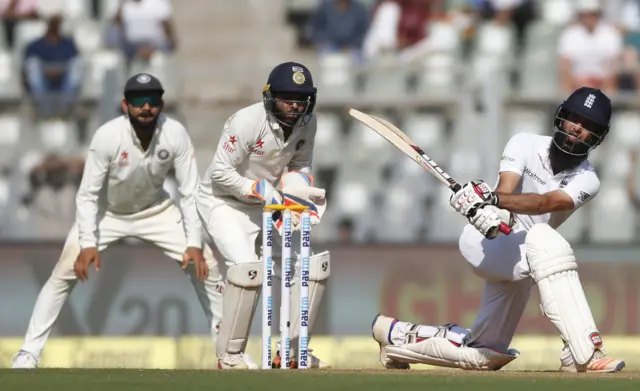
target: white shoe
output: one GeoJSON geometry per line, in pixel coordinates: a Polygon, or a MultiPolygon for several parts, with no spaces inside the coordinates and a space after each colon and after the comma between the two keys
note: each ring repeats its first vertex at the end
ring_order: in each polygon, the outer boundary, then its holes
{"type": "Polygon", "coordinates": [[[249,369],[255,370],[260,368],[258,364],[255,363],[249,354],[245,353],[243,354],[243,358],[249,369]]]}
{"type": "Polygon", "coordinates": [[[391,359],[387,356],[386,347],[393,344],[390,338],[391,336],[391,332],[398,320],[379,314],[374,319],[372,325],[372,334],[374,339],[378,343],[380,348],[379,359],[380,363],[387,369],[410,369],[410,365],[406,363],[402,363],[391,359]]]}
{"type": "Polygon", "coordinates": [[[561,353],[561,366],[560,371],[565,372],[570,372],[574,373],[578,372],[595,373],[612,373],[621,371],[625,366],[625,362],[623,361],[607,357],[605,353],[599,350],[595,351],[592,357],[586,365],[575,365],[571,352],[568,346],[566,344],[561,353]]]}
{"type": "Polygon", "coordinates": [[[39,361],[37,357],[30,353],[23,350],[20,350],[17,354],[13,356],[12,361],[12,369],[36,369],[38,365],[39,361]]]}
{"type": "Polygon", "coordinates": [[[323,361],[311,353],[313,349],[308,349],[310,360],[310,368],[315,369],[328,369],[332,366],[328,363],[323,361]]]}
{"type": "MultiPolygon", "coordinates": [[[[225,370],[231,370],[238,369],[242,370],[251,369],[244,354],[242,353],[224,353],[218,360],[218,368],[225,370]]],[[[250,359],[248,360],[252,363],[250,359]]]]}

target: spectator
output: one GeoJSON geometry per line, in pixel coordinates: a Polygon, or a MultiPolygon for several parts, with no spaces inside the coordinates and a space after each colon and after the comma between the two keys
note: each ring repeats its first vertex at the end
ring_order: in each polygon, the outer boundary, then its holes
{"type": "Polygon", "coordinates": [[[84,166],[84,160],[79,158],[64,158],[56,156],[46,156],[43,161],[30,171],[30,191],[23,198],[23,202],[30,210],[33,216],[34,236],[43,239],[62,239],[66,234],[66,229],[75,222],[75,196],[81,180],[84,166]]]}
{"type": "Polygon", "coordinates": [[[33,41],[28,44],[25,51],[24,66],[27,88],[34,97],[38,108],[38,115],[48,117],[56,115],[66,115],[73,107],[79,94],[81,79],[81,61],[77,48],[73,39],[62,35],[61,31],[62,17],[54,14],[48,21],[47,29],[44,36],[33,41]]]}
{"type": "Polygon", "coordinates": [[[578,23],[567,27],[560,36],[558,52],[559,51],[560,84],[563,91],[567,93],[583,86],[599,88],[610,94],[618,90],[619,67],[623,48],[623,38],[621,32],[615,27],[602,20],[602,9],[598,0],[577,0],[576,7],[578,18],[578,23]]]}
{"type": "Polygon", "coordinates": [[[375,7],[373,19],[365,41],[365,56],[369,59],[388,53],[393,53],[397,54],[403,51],[411,52],[420,47],[419,52],[424,53],[430,48],[439,46],[428,34],[429,23],[441,17],[441,0],[386,0],[381,2],[375,7]]]}
{"type": "Polygon", "coordinates": [[[339,52],[348,52],[353,54],[357,59],[361,59],[361,53],[363,41],[367,31],[369,22],[369,16],[367,8],[358,0],[323,0],[313,14],[310,23],[312,40],[321,54],[339,52]]]}
{"type": "Polygon", "coordinates": [[[524,45],[526,31],[531,22],[536,19],[535,5],[533,0],[487,0],[484,4],[484,10],[487,16],[492,18],[496,23],[503,24],[512,24],[516,32],[517,45],[518,51],[524,45]]]}
{"type": "Polygon", "coordinates": [[[177,45],[172,20],[173,9],[169,0],[122,0],[113,19],[115,30],[112,31],[109,44],[119,46],[123,51],[129,63],[134,59],[149,60],[155,51],[170,52],[175,50],[177,45]]]}
{"type": "Polygon", "coordinates": [[[337,241],[341,244],[345,244],[352,243],[354,239],[353,234],[354,236],[354,229],[355,229],[353,220],[346,218],[339,221],[338,233],[338,237],[337,241]]]}
{"type": "Polygon", "coordinates": [[[14,40],[14,31],[15,27],[19,21],[29,19],[34,19],[38,17],[37,9],[38,5],[38,0],[0,0],[0,14],[2,18],[5,31],[6,44],[9,48],[13,48],[14,40]]]}

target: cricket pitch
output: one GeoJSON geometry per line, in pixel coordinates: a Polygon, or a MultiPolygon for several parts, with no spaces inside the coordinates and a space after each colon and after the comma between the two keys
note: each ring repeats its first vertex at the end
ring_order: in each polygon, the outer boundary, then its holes
{"type": "Polygon", "coordinates": [[[502,371],[496,372],[471,372],[458,370],[402,371],[378,370],[284,370],[258,371],[178,370],[56,369],[18,370],[1,369],[0,374],[0,383],[2,391],[65,391],[74,390],[97,391],[172,391],[211,390],[266,391],[273,390],[328,391],[355,390],[378,391],[401,390],[439,391],[469,391],[473,389],[485,391],[519,391],[542,390],[547,391],[577,389],[581,391],[630,390],[640,390],[640,371],[625,371],[613,374],[569,374],[554,372],[502,371]]]}

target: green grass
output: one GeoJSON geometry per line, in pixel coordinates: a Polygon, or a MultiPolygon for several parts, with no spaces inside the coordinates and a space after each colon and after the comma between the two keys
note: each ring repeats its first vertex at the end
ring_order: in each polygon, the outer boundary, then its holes
{"type": "Polygon", "coordinates": [[[520,391],[541,390],[545,391],[560,390],[598,391],[613,390],[640,390],[640,374],[633,372],[601,375],[585,374],[578,375],[549,372],[509,372],[485,373],[430,371],[397,372],[393,371],[289,371],[285,373],[278,371],[185,371],[153,370],[124,370],[41,369],[33,371],[0,370],[0,391],[137,391],[141,390],[160,391],[185,391],[196,390],[219,391],[225,390],[244,391],[258,390],[301,391],[360,391],[407,391],[411,390],[430,391],[444,390],[449,391],[520,391]]]}

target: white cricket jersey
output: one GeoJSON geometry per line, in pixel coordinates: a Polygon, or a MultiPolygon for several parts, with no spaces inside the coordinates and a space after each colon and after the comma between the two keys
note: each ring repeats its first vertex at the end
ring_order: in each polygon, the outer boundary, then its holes
{"type": "Polygon", "coordinates": [[[305,126],[296,128],[285,142],[283,130],[273,116],[267,112],[262,103],[256,103],[240,110],[231,116],[226,123],[216,151],[212,161],[201,180],[199,187],[199,196],[210,197],[232,197],[246,203],[258,203],[247,199],[247,195],[251,193],[253,183],[264,178],[277,188],[284,170],[311,172],[312,158],[317,122],[314,114],[305,126]]]}
{"type": "Polygon", "coordinates": [[[106,123],[97,130],[92,139],[85,164],[83,177],[76,199],[77,208],[76,219],[79,228],[80,244],[82,248],[96,247],[97,215],[102,211],[114,215],[131,215],[157,207],[160,211],[171,204],[170,196],[163,187],[169,171],[174,168],[180,196],[180,203],[187,240],[187,246],[201,248],[201,223],[198,216],[194,196],[198,181],[198,171],[193,147],[187,131],[179,122],[161,115],[158,120],[158,125],[148,148],[145,152],[127,117],[121,116],[106,123]]]}
{"type": "Polygon", "coordinates": [[[600,187],[600,182],[591,164],[586,160],[574,169],[564,171],[554,175],[550,166],[548,149],[553,139],[549,136],[544,136],[525,133],[521,133],[511,137],[504,150],[500,165],[500,172],[508,171],[517,173],[522,177],[519,187],[513,193],[529,193],[542,194],[560,189],[568,194],[574,200],[574,209],[570,211],[555,212],[539,215],[531,215],[515,214],[523,226],[527,230],[537,223],[547,223],[554,228],[558,227],[575,211],[597,195],[600,187]]]}

